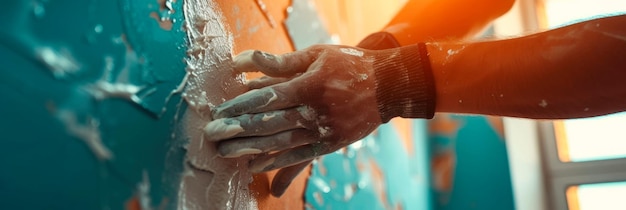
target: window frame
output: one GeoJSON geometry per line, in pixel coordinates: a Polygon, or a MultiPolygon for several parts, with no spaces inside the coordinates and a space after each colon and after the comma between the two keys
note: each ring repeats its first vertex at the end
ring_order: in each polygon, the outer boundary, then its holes
{"type": "Polygon", "coordinates": [[[622,158],[602,160],[596,160],[580,162],[562,162],[559,158],[558,154],[557,139],[555,130],[554,121],[539,121],[537,124],[538,128],[541,154],[542,166],[548,194],[548,200],[553,209],[568,209],[566,191],[568,187],[586,184],[626,181],[626,158],[622,158]]]}

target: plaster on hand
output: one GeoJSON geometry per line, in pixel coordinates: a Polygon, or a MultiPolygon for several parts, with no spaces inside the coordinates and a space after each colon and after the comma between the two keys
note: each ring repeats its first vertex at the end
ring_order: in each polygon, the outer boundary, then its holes
{"type": "Polygon", "coordinates": [[[207,123],[203,130],[207,134],[213,134],[212,136],[208,136],[208,139],[213,141],[225,139],[232,137],[240,133],[245,131],[241,126],[241,122],[236,120],[230,119],[218,119],[207,123]]]}

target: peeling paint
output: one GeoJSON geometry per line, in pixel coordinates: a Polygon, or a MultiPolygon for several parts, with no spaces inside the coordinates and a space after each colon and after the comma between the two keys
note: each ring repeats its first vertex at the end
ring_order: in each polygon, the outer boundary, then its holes
{"type": "Polygon", "coordinates": [[[167,18],[163,18],[156,12],[152,12],[151,14],[150,12],[150,17],[154,19],[159,25],[161,29],[168,31],[172,30],[173,24],[172,20],[167,18]]]}
{"type": "Polygon", "coordinates": [[[160,28],[166,31],[171,31],[173,26],[175,22],[175,19],[170,18],[175,12],[175,11],[172,6],[172,4],[176,2],[176,0],[157,0],[157,4],[159,5],[159,11],[152,12],[150,13],[150,17],[156,21],[159,24],[160,28]]]}

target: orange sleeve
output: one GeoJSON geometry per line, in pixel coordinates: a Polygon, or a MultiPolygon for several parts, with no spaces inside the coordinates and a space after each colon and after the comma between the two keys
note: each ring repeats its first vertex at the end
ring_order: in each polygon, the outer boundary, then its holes
{"type": "Polygon", "coordinates": [[[479,32],[489,23],[496,18],[506,13],[512,6],[515,0],[410,0],[392,20],[384,30],[394,35],[401,45],[413,44],[418,42],[444,40],[460,40],[471,36],[479,32]]]}

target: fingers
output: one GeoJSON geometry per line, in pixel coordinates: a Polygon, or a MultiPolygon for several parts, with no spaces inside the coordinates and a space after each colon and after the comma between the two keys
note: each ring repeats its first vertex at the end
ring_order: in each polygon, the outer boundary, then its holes
{"type": "Polygon", "coordinates": [[[221,142],[218,146],[218,152],[220,156],[227,158],[233,158],[250,154],[259,154],[274,151],[280,151],[299,146],[313,143],[319,140],[314,132],[304,129],[295,129],[293,130],[286,131],[270,136],[263,136],[240,138],[221,142]]]}
{"type": "Polygon", "coordinates": [[[217,141],[229,138],[272,135],[280,132],[297,128],[303,128],[309,125],[310,118],[304,118],[303,113],[297,108],[293,108],[291,109],[274,111],[256,114],[246,114],[230,118],[223,118],[212,121],[207,124],[204,129],[209,141],[217,141]],[[223,133],[230,133],[227,135],[223,133]]]}
{"type": "Polygon", "coordinates": [[[318,142],[311,144],[302,146],[287,150],[272,154],[261,156],[251,161],[249,166],[252,173],[257,173],[269,171],[276,169],[290,166],[304,162],[312,160],[318,156],[326,154],[330,152],[329,147],[325,144],[318,142]]]}
{"type": "Polygon", "coordinates": [[[256,50],[257,51],[245,51],[238,55],[233,59],[234,65],[234,70],[240,72],[245,72],[260,71],[268,76],[277,77],[289,77],[301,72],[305,72],[310,64],[314,61],[316,55],[312,51],[306,50],[297,51],[281,55],[275,55],[256,50]]]}
{"type": "Polygon", "coordinates": [[[272,77],[264,76],[257,79],[247,81],[247,83],[246,85],[251,89],[258,89],[269,86],[288,81],[290,80],[290,78],[276,77],[272,77]]]}
{"type": "Polygon", "coordinates": [[[216,107],[212,110],[213,118],[216,119],[228,117],[232,117],[244,114],[257,113],[274,110],[277,110],[291,108],[300,105],[296,92],[298,88],[290,82],[286,83],[283,83],[259,89],[252,90],[238,96],[231,100],[227,101],[216,107]]]}
{"type": "Polygon", "coordinates": [[[230,100],[223,103],[212,110],[213,118],[216,119],[228,117],[232,117],[248,113],[258,113],[264,110],[277,110],[289,107],[293,105],[287,100],[288,98],[285,94],[275,91],[275,89],[269,87],[264,89],[251,90],[230,100]]]}
{"type": "Polygon", "coordinates": [[[310,160],[279,170],[278,173],[274,176],[270,190],[271,194],[276,197],[280,197],[285,192],[288,187],[301,171],[309,165],[312,161],[310,160]]]}

